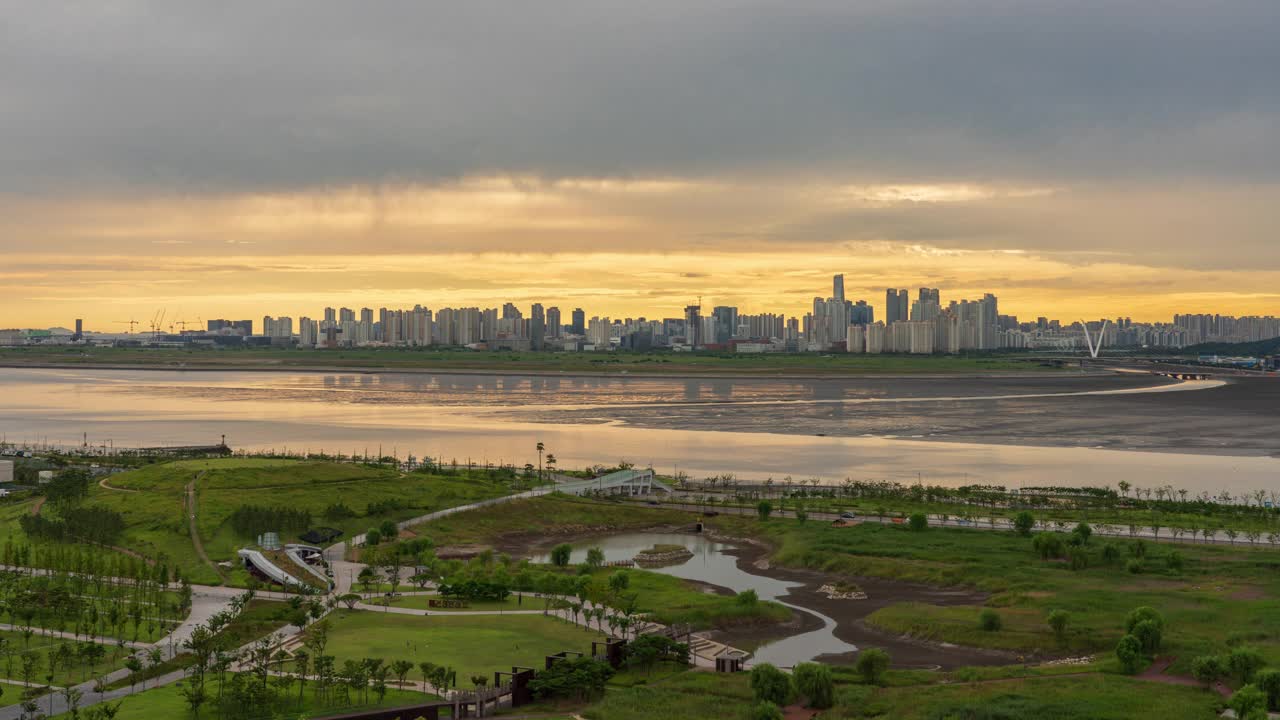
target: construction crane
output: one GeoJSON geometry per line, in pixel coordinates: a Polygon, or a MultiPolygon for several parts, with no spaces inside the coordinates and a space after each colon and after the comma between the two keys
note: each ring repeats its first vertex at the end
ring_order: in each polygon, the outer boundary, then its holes
{"type": "Polygon", "coordinates": [[[186,332],[187,326],[196,324],[183,319],[179,320],[173,321],[172,325],[176,325],[180,327],[182,332],[186,332]]]}
{"type": "Polygon", "coordinates": [[[161,309],[156,312],[150,324],[153,337],[161,333],[163,329],[163,322],[167,309],[161,309]]]}
{"type": "Polygon", "coordinates": [[[132,334],[135,326],[141,323],[138,321],[132,319],[128,321],[113,321],[114,323],[119,324],[125,324],[129,325],[129,329],[128,334],[132,334]]]}

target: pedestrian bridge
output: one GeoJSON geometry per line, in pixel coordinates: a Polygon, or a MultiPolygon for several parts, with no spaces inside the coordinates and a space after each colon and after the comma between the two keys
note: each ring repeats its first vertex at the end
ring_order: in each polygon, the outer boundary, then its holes
{"type": "Polygon", "coordinates": [[[576,480],[556,485],[554,489],[557,492],[581,496],[588,495],[648,495],[656,490],[668,493],[672,492],[672,488],[666,484],[657,480],[653,469],[629,469],[608,474],[594,479],[576,480]]]}

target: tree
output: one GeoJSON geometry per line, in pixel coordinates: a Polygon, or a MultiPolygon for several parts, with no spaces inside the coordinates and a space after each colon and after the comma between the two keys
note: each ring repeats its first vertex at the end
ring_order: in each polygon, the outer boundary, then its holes
{"type": "Polygon", "coordinates": [[[630,574],[624,570],[620,570],[613,572],[609,577],[608,584],[611,591],[615,596],[618,596],[629,587],[630,581],[630,574]]]}
{"type": "Polygon", "coordinates": [[[367,565],[362,568],[358,574],[357,579],[364,589],[366,593],[370,592],[372,585],[377,581],[377,574],[373,567],[367,565]]]}
{"type": "Polygon", "coordinates": [[[564,567],[568,565],[572,552],[572,546],[566,543],[562,543],[554,547],[550,553],[550,557],[552,564],[558,567],[564,567]]]}
{"type": "Polygon", "coordinates": [[[792,694],[791,678],[775,666],[768,663],[762,663],[753,667],[750,673],[749,681],[755,700],[771,703],[777,705],[785,705],[790,702],[792,694]]]}
{"type": "Polygon", "coordinates": [[[1205,684],[1206,688],[1210,687],[1216,682],[1227,675],[1227,667],[1222,658],[1216,655],[1206,655],[1194,658],[1191,667],[1193,676],[1205,684]]]}
{"type": "Polygon", "coordinates": [[[539,441],[536,445],[536,449],[539,457],[538,474],[539,481],[540,480],[544,479],[543,468],[543,459],[545,448],[544,442],[539,441]]]}
{"type": "Polygon", "coordinates": [[[798,664],[793,668],[793,678],[797,691],[806,698],[809,707],[819,709],[830,708],[834,703],[834,688],[832,674],[829,667],[820,663],[807,662],[798,664]]]}
{"type": "Polygon", "coordinates": [[[1115,651],[1123,671],[1128,674],[1135,674],[1144,663],[1144,659],[1141,642],[1131,634],[1127,634],[1119,640],[1115,651]]]}
{"type": "Polygon", "coordinates": [[[1266,694],[1269,708],[1275,710],[1280,710],[1280,670],[1274,669],[1266,669],[1258,672],[1254,677],[1254,684],[1266,694]]]}
{"type": "Polygon", "coordinates": [[[767,500],[762,500],[757,504],[756,508],[759,519],[764,520],[768,520],[773,510],[773,504],[767,500]]]}
{"type": "Polygon", "coordinates": [[[1257,685],[1247,684],[1235,692],[1228,701],[1228,706],[1235,711],[1236,717],[1242,720],[1266,720],[1267,716],[1268,697],[1257,685]]]}
{"type": "Polygon", "coordinates": [[[1266,660],[1256,649],[1248,647],[1239,647],[1232,650],[1226,658],[1226,664],[1231,674],[1245,684],[1253,682],[1256,673],[1265,666],[1266,660]]]}
{"type": "Polygon", "coordinates": [[[1042,532],[1036,535],[1033,540],[1033,548],[1041,558],[1043,560],[1061,557],[1064,552],[1064,545],[1060,536],[1054,533],[1042,532]]]}
{"type": "Polygon", "coordinates": [[[598,547],[592,547],[587,552],[585,561],[587,566],[594,568],[599,568],[605,563],[605,553],[598,547]]]}
{"type": "Polygon", "coordinates": [[[1015,517],[1013,521],[1013,527],[1017,534],[1024,537],[1029,536],[1035,524],[1034,516],[1028,511],[1021,511],[1015,517]]]}
{"type": "Polygon", "coordinates": [[[869,648],[859,654],[854,670],[859,673],[867,684],[879,684],[890,664],[890,657],[886,651],[878,648],[869,648]]]}
{"type": "Polygon", "coordinates": [[[1051,610],[1047,616],[1047,622],[1059,643],[1063,644],[1065,640],[1069,617],[1068,613],[1063,610],[1051,610]]]}
{"type": "Polygon", "coordinates": [[[981,611],[979,618],[979,626],[983,631],[990,632],[999,631],[1002,627],[1002,619],[998,612],[990,608],[986,608],[981,611]]]}
{"type": "Polygon", "coordinates": [[[407,675],[414,669],[414,665],[412,661],[401,659],[393,662],[391,668],[398,680],[398,684],[403,687],[406,681],[407,675]]]}
{"type": "Polygon", "coordinates": [[[365,534],[365,545],[368,547],[374,547],[380,544],[382,537],[381,531],[376,528],[369,528],[365,534]]]}
{"type": "Polygon", "coordinates": [[[923,513],[913,513],[908,520],[908,526],[910,530],[919,532],[928,528],[928,521],[927,516],[923,513]]]}
{"type": "Polygon", "coordinates": [[[1147,606],[1140,606],[1131,611],[1126,615],[1125,622],[1126,632],[1132,633],[1135,626],[1142,621],[1152,621],[1160,630],[1164,630],[1164,620],[1162,615],[1158,611],[1151,607],[1147,606]]]}
{"type": "Polygon", "coordinates": [[[130,672],[129,678],[130,680],[130,690],[132,691],[136,681],[137,676],[143,669],[141,661],[135,656],[131,656],[126,659],[124,665],[130,672]]]}
{"type": "Polygon", "coordinates": [[[340,596],[338,599],[350,609],[354,609],[356,605],[360,603],[362,599],[361,595],[354,593],[348,593],[340,596]]]}
{"type": "Polygon", "coordinates": [[[199,718],[199,708],[205,704],[208,699],[204,685],[203,680],[192,677],[191,681],[184,684],[179,691],[194,717],[199,718]]]}

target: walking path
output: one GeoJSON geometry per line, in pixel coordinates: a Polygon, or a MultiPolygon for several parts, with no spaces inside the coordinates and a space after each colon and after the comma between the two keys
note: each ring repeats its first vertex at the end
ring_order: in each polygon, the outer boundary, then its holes
{"type": "MultiPolygon", "coordinates": [[[[146,649],[152,647],[152,644],[134,641],[123,641],[119,639],[100,636],[93,636],[65,631],[61,631],[34,626],[29,628],[31,632],[36,635],[86,642],[91,642],[102,645],[113,646],[121,644],[134,649],[146,649]]],[[[28,628],[6,623],[0,623],[0,630],[22,633],[28,628]]]]}
{"type": "Polygon", "coordinates": [[[193,546],[199,558],[216,572],[223,583],[228,579],[224,570],[210,559],[203,546],[198,529],[195,484],[208,471],[201,471],[185,486],[186,510],[188,515],[189,531],[193,546]]]}

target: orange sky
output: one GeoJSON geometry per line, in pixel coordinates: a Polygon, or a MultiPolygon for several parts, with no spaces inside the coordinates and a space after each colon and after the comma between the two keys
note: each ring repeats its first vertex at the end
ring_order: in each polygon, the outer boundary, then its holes
{"type": "MultiPolygon", "coordinates": [[[[129,198],[11,199],[4,209],[19,243],[0,270],[5,326],[68,326],[79,316],[95,330],[121,330],[128,319],[149,320],[162,308],[170,320],[320,315],[322,307],[498,306],[505,301],[584,308],[590,315],[672,317],[701,294],[704,305],[732,304],[747,312],[804,313],[815,295],[829,296],[831,274],[844,272],[848,297],[867,299],[881,314],[885,287],[940,287],[945,301],[996,292],[1004,313],[1067,319],[1123,316],[1165,322],[1176,312],[1275,313],[1280,304],[1280,272],[1264,269],[1198,267],[1194,234],[1172,235],[1169,220],[1180,197],[1082,189],[963,183],[874,185],[822,181],[769,184],[672,178],[543,180],[492,175],[437,185],[331,189],[272,194],[129,198]],[[1110,250],[1092,234],[1102,227],[1123,234],[1127,251],[1110,250]]],[[[1196,228],[1197,213],[1182,211],[1184,227],[1196,228]]]]}

